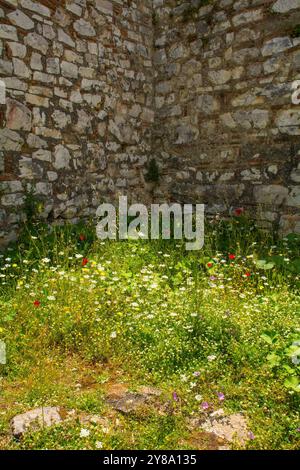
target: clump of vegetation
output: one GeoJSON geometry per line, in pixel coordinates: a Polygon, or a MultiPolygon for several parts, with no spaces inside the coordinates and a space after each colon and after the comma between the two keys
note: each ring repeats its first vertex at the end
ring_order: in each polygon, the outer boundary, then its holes
{"type": "Polygon", "coordinates": [[[145,178],[146,182],[153,183],[158,183],[160,178],[160,174],[158,165],[155,159],[154,158],[150,160],[145,178]]]}
{"type": "Polygon", "coordinates": [[[299,37],[300,37],[300,25],[296,25],[292,32],[292,37],[296,38],[299,37]]]}
{"type": "Polygon", "coordinates": [[[26,220],[28,224],[32,224],[38,220],[40,215],[43,210],[43,204],[37,197],[35,191],[33,187],[28,188],[30,189],[26,188],[24,192],[25,196],[24,202],[23,211],[26,217],[26,220]]]}
{"type": "Polygon", "coordinates": [[[248,420],[251,439],[247,445],[249,449],[299,449],[300,403],[299,383],[300,369],[299,291],[300,253],[299,235],[281,239],[261,231],[238,210],[237,215],[229,221],[212,220],[207,224],[204,249],[198,252],[185,252],[185,241],[151,241],[103,242],[95,239],[94,228],[83,226],[50,227],[35,223],[17,244],[11,247],[0,257],[0,339],[6,343],[8,363],[0,365],[1,383],[0,443],[4,449],[146,449],[175,449],[190,448],[188,419],[222,407],[226,413],[243,412],[248,420]],[[10,438],[9,421],[13,415],[41,405],[56,406],[82,413],[100,414],[109,424],[86,424],[83,430],[79,422],[70,420],[57,427],[27,434],[23,440],[16,442],[10,438]],[[135,391],[141,385],[160,387],[163,392],[163,402],[169,404],[162,416],[153,410],[145,410],[142,416],[113,415],[105,400],[107,387],[120,382],[135,391]]]}
{"type": "Polygon", "coordinates": [[[153,26],[157,26],[159,21],[158,18],[158,14],[157,16],[156,12],[153,12],[152,17],[152,22],[153,26]]]}

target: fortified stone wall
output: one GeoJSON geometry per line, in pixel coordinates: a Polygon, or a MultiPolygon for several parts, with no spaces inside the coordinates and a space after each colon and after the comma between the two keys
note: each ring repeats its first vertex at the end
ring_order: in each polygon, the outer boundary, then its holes
{"type": "Polygon", "coordinates": [[[0,0],[0,103],[5,83],[7,100],[0,107],[0,244],[16,237],[19,221],[24,219],[32,198],[31,193],[42,202],[42,216],[49,221],[76,220],[95,214],[95,209],[101,202],[114,200],[120,194],[128,194],[132,200],[143,202],[152,200],[205,203],[207,212],[227,214],[239,206],[268,225],[274,224],[284,232],[300,230],[300,106],[292,104],[292,83],[300,78],[300,0],[63,0],[0,0]],[[154,156],[160,168],[160,182],[153,192],[145,180],[147,162],[154,156]]]}
{"type": "Polygon", "coordinates": [[[14,0],[0,2],[0,80],[6,84],[6,104],[0,105],[1,116],[0,131],[0,237],[3,243],[15,237],[18,224],[32,198],[31,189],[43,204],[43,216],[49,220],[64,219],[75,221],[80,217],[94,215],[96,207],[105,200],[127,193],[139,200],[145,192],[142,171],[151,151],[151,129],[154,117],[153,106],[152,48],[153,44],[152,11],[152,0],[81,0],[49,1],[14,0]]]}
{"type": "Polygon", "coordinates": [[[203,0],[183,1],[154,0],[155,45],[154,64],[156,73],[155,84],[156,113],[153,139],[155,152],[162,168],[162,186],[156,194],[159,199],[165,194],[174,201],[187,202],[205,202],[209,213],[226,213],[236,207],[243,207],[250,213],[263,220],[265,225],[275,224],[285,231],[300,231],[300,107],[292,104],[292,82],[300,78],[300,0],[203,0]]]}

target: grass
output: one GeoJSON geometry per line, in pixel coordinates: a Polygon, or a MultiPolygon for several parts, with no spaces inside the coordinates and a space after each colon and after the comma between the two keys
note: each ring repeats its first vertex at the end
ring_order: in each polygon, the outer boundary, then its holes
{"type": "Polygon", "coordinates": [[[94,227],[84,226],[49,227],[37,224],[25,229],[18,243],[7,250],[0,259],[0,339],[7,344],[7,365],[0,365],[0,448],[7,449],[180,449],[206,448],[201,434],[190,430],[188,420],[204,415],[203,403],[209,402],[209,410],[224,409],[227,413],[242,412],[247,416],[250,431],[256,437],[247,444],[248,449],[299,449],[300,404],[299,383],[300,362],[299,237],[293,236],[281,239],[261,231],[241,216],[225,222],[215,219],[207,226],[205,248],[199,252],[186,252],[184,244],[176,241],[102,242],[95,240],[94,227]],[[15,415],[43,405],[60,406],[67,411],[76,410],[76,416],[53,428],[30,433],[18,441],[11,437],[9,421],[15,415]],[[144,385],[157,387],[163,391],[160,400],[163,411],[149,407],[136,414],[123,415],[111,409],[106,399],[109,388],[121,384],[133,391],[144,385]],[[84,424],[77,418],[79,414],[100,416],[107,424],[84,424]],[[89,430],[87,437],[82,436],[82,428],[89,430]],[[179,398],[174,402],[174,391],[179,398]]]}

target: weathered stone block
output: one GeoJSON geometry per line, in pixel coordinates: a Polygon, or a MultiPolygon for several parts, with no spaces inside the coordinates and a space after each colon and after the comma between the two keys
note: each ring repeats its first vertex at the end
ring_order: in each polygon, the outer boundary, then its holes
{"type": "Polygon", "coordinates": [[[30,33],[25,37],[24,41],[25,45],[32,47],[34,49],[38,50],[43,54],[45,55],[48,51],[49,45],[48,41],[40,35],[36,33],[30,33]]]}
{"type": "Polygon", "coordinates": [[[0,24],[0,38],[5,39],[6,39],[18,42],[18,38],[17,29],[13,26],[8,25],[4,24],[0,24]]]}
{"type": "Polygon", "coordinates": [[[77,79],[78,77],[78,66],[72,63],[64,61],[62,61],[61,66],[61,71],[63,76],[67,78],[73,79],[77,79]]]}
{"type": "Polygon", "coordinates": [[[0,59],[0,75],[12,75],[13,67],[11,62],[4,60],[0,59]]]}
{"type": "Polygon", "coordinates": [[[28,131],[31,130],[32,124],[32,114],[29,108],[17,101],[9,98],[6,101],[7,107],[6,114],[7,128],[13,130],[24,130],[28,131]]]}
{"type": "Polygon", "coordinates": [[[27,47],[22,44],[14,42],[8,42],[7,44],[10,51],[12,55],[18,57],[22,59],[25,58],[27,51],[27,47]]]}
{"type": "Polygon", "coordinates": [[[31,19],[31,18],[24,14],[21,10],[18,9],[7,15],[7,16],[11,23],[16,26],[25,30],[32,30],[34,27],[34,23],[31,19]]]}
{"type": "Polygon", "coordinates": [[[272,11],[274,11],[276,13],[287,13],[290,11],[298,8],[299,9],[300,8],[299,1],[300,0],[277,0],[273,6],[272,7],[272,11]]]}
{"type": "Polygon", "coordinates": [[[279,130],[282,134],[293,135],[300,135],[300,114],[299,109],[296,108],[294,109],[279,111],[277,114],[275,122],[279,130]]]}
{"type": "Polygon", "coordinates": [[[81,19],[74,22],[74,28],[78,33],[79,34],[84,37],[92,37],[96,35],[96,32],[93,26],[87,21],[83,19],[81,19]]]}
{"type": "Polygon", "coordinates": [[[54,163],[54,167],[56,170],[69,169],[70,169],[70,164],[71,156],[67,148],[62,145],[57,145],[55,148],[54,155],[54,159],[55,159],[54,163]]]}
{"type": "Polygon", "coordinates": [[[265,56],[269,56],[280,53],[292,47],[293,47],[293,45],[290,38],[286,36],[287,37],[282,37],[274,38],[271,40],[265,43],[262,50],[262,55],[265,56]]]}
{"type": "Polygon", "coordinates": [[[286,202],[287,198],[288,198],[289,192],[288,188],[282,186],[276,185],[263,185],[261,186],[256,186],[255,188],[254,195],[255,199],[258,204],[264,204],[268,205],[275,206],[281,205],[286,202]]]}
{"type": "Polygon", "coordinates": [[[26,9],[34,12],[38,14],[43,16],[50,17],[51,15],[50,9],[43,5],[38,2],[29,0],[20,0],[21,6],[26,9]]]}

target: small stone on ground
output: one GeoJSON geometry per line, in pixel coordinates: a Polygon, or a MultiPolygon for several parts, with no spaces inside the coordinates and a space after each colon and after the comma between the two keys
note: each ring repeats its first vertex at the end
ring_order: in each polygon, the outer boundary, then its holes
{"type": "Polygon", "coordinates": [[[49,427],[62,422],[63,420],[60,414],[60,407],[41,407],[16,416],[11,420],[11,425],[12,433],[14,437],[19,438],[23,436],[27,431],[33,431],[38,430],[42,428],[49,427]]]}

